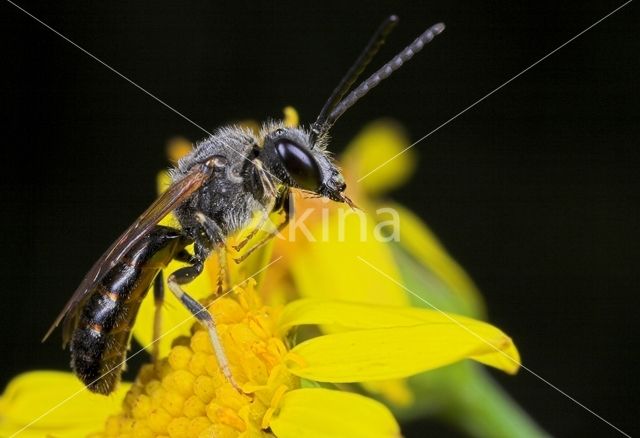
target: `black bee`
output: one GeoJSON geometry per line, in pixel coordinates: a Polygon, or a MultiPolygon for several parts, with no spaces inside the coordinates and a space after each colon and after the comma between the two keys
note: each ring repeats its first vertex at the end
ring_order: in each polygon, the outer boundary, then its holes
{"type": "MultiPolygon", "coordinates": [[[[340,171],[327,152],[328,132],[337,119],[372,88],[399,68],[445,28],[441,22],[429,28],[412,43],[347,95],[349,90],[376,53],[399,18],[391,15],[378,28],[362,53],[338,85],[309,129],[287,127],[282,123],[273,122],[264,125],[259,135],[237,126],[223,127],[202,141],[171,170],[172,182],[167,190],[115,241],[91,268],[53,324],[45,338],[64,320],[63,331],[64,344],[70,344],[72,369],[91,391],[104,394],[112,392],[119,381],[138,309],[150,286],[155,280],[156,303],[163,302],[162,271],[172,259],[187,261],[190,265],[170,274],[167,281],[171,291],[180,301],[208,330],[219,366],[230,382],[237,388],[217,332],[214,319],[199,302],[190,297],[181,287],[201,274],[205,262],[212,252],[218,253],[223,261],[226,238],[249,224],[257,212],[265,219],[273,212],[282,213],[282,224],[261,240],[250,246],[238,262],[265,243],[288,223],[290,212],[290,189],[295,188],[339,202],[352,203],[344,194],[346,185],[340,171]],[[181,227],[176,229],[159,225],[160,220],[173,211],[181,227]],[[193,242],[193,255],[184,248],[193,242]]],[[[263,220],[237,248],[248,244],[263,225],[263,220]]]]}

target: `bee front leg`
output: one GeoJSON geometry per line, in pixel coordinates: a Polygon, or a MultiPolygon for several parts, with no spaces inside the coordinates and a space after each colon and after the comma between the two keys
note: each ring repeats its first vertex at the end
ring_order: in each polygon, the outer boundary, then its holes
{"type": "Polygon", "coordinates": [[[269,211],[265,210],[261,211],[261,216],[257,225],[252,229],[250,233],[245,236],[242,241],[232,247],[237,251],[240,251],[263,227],[269,217],[269,211]]]}
{"type": "Polygon", "coordinates": [[[277,201],[272,212],[282,213],[283,217],[282,222],[273,230],[268,232],[268,234],[261,240],[251,247],[238,257],[233,259],[235,263],[239,264],[245,260],[254,252],[268,243],[272,239],[285,229],[289,222],[291,217],[294,213],[293,199],[290,195],[290,193],[287,189],[277,201]]]}
{"type": "Polygon", "coordinates": [[[231,372],[228,359],[217,331],[215,319],[204,306],[185,292],[181,286],[190,282],[203,271],[204,263],[200,258],[194,265],[180,269],[172,273],[168,278],[168,282],[169,288],[172,292],[180,301],[207,329],[218,364],[222,372],[234,388],[241,392],[241,389],[234,379],[231,372]]]}

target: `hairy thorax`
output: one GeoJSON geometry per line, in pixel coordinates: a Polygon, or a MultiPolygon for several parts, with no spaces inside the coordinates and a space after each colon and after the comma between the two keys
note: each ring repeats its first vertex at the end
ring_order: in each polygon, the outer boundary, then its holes
{"type": "Polygon", "coordinates": [[[256,211],[268,209],[269,199],[250,159],[253,151],[257,147],[258,141],[251,131],[236,126],[222,128],[196,145],[193,151],[181,159],[176,167],[170,171],[173,183],[183,178],[193,166],[214,158],[216,166],[210,180],[185,203],[174,211],[181,225],[186,232],[193,235],[199,228],[196,218],[196,213],[201,213],[210,218],[218,225],[223,238],[242,228],[248,224],[256,211]]]}

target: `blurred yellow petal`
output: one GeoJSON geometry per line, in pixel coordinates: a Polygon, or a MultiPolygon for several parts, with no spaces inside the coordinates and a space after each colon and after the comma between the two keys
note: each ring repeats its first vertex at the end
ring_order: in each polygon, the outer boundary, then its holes
{"type": "Polygon", "coordinates": [[[253,119],[243,119],[234,123],[234,125],[247,129],[253,132],[254,135],[258,135],[261,129],[261,124],[257,121],[253,119]]]}
{"type": "Polygon", "coordinates": [[[307,388],[291,391],[285,394],[280,404],[280,408],[270,421],[270,427],[278,438],[314,438],[337,437],[353,438],[400,437],[399,427],[393,416],[384,405],[372,399],[357,394],[320,388],[307,388]]]}
{"type": "Polygon", "coordinates": [[[179,136],[172,138],[167,141],[167,157],[171,163],[175,164],[184,156],[189,153],[193,149],[193,145],[190,141],[183,137],[179,136]]]}
{"type": "Polygon", "coordinates": [[[384,397],[384,401],[388,404],[398,407],[410,407],[416,400],[416,398],[407,380],[408,379],[390,379],[388,380],[382,380],[367,382],[360,382],[361,385],[367,393],[374,394],[377,398],[384,397]]]}
{"type": "Polygon", "coordinates": [[[409,300],[404,291],[399,285],[401,281],[390,247],[377,239],[374,220],[363,212],[351,210],[342,206],[329,214],[323,221],[315,221],[310,224],[295,222],[285,232],[291,233],[291,227],[297,228],[298,233],[286,242],[279,242],[280,250],[285,246],[294,246],[286,259],[297,290],[304,297],[321,297],[367,303],[404,306],[409,305],[409,300]],[[382,281],[371,273],[371,268],[362,263],[358,263],[357,256],[366,255],[369,260],[397,281],[382,281]]]}
{"type": "MultiPolygon", "coordinates": [[[[359,312],[360,321],[365,321],[364,315],[382,317],[379,327],[383,328],[342,332],[318,337],[305,341],[292,349],[288,366],[290,372],[304,378],[325,382],[357,382],[406,377],[453,363],[466,358],[471,358],[509,373],[515,373],[519,366],[520,359],[516,348],[509,337],[497,328],[486,323],[454,315],[450,315],[424,309],[406,309],[386,308],[390,316],[385,319],[377,309],[369,313],[364,307],[359,312]],[[408,310],[424,314],[425,321],[410,325],[406,319],[397,326],[388,325],[393,320],[413,317],[408,310]]],[[[371,319],[370,326],[376,323],[371,319]]]]}
{"type": "Polygon", "coordinates": [[[165,192],[171,183],[171,178],[168,171],[159,171],[156,177],[156,190],[158,194],[161,194],[165,192]]]}
{"type": "Polygon", "coordinates": [[[14,378],[8,385],[0,398],[0,436],[9,436],[17,432],[34,420],[38,419],[34,424],[20,432],[19,436],[27,438],[58,437],[85,437],[89,433],[99,431],[106,418],[120,410],[123,399],[131,384],[121,383],[116,391],[108,397],[88,392],[77,378],[69,373],[50,371],[35,371],[21,374],[14,378]]]}
{"type": "Polygon", "coordinates": [[[410,149],[403,153],[400,153],[409,146],[409,140],[403,128],[396,122],[386,119],[369,123],[349,145],[341,160],[351,179],[358,179],[365,177],[362,181],[358,182],[359,189],[373,196],[402,185],[413,174],[417,161],[414,151],[410,149]]]}
{"type": "Polygon", "coordinates": [[[283,109],[284,117],[284,122],[285,126],[292,128],[298,127],[299,123],[299,117],[298,113],[295,108],[291,106],[288,106],[283,109]]]}
{"type": "Polygon", "coordinates": [[[399,235],[399,242],[402,247],[438,277],[445,284],[451,292],[457,295],[471,305],[477,315],[485,315],[485,305],[482,297],[472,280],[460,266],[447,252],[435,235],[421,219],[408,209],[398,204],[392,204],[391,208],[395,209],[400,218],[399,235]]]}

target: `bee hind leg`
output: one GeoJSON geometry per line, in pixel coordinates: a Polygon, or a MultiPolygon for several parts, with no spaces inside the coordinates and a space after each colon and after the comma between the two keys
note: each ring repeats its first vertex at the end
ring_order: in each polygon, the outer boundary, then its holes
{"type": "Polygon", "coordinates": [[[240,392],[242,392],[239,386],[234,379],[230,367],[229,362],[217,330],[215,319],[202,304],[193,298],[184,291],[181,286],[190,282],[202,272],[204,265],[202,260],[198,260],[191,266],[182,268],[172,273],[168,278],[168,284],[171,291],[180,301],[206,328],[220,369],[231,385],[240,392]]]}

